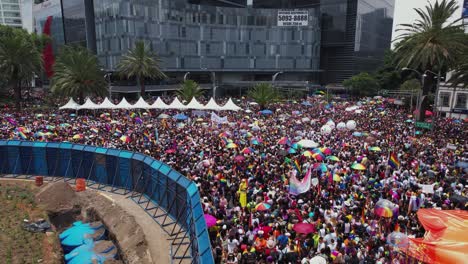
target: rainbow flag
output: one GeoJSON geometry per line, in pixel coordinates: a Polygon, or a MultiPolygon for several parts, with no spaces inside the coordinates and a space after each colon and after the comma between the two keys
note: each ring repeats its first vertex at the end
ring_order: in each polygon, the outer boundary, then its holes
{"type": "Polygon", "coordinates": [[[399,160],[398,159],[397,155],[393,152],[391,152],[388,161],[388,165],[389,165],[393,168],[399,168],[401,164],[399,160]]]}
{"type": "Polygon", "coordinates": [[[149,141],[150,137],[149,133],[146,131],[143,133],[145,140],[149,141]]]}
{"type": "Polygon", "coordinates": [[[136,113],[132,112],[130,115],[131,118],[135,118],[137,116],[136,113]]]}
{"type": "Polygon", "coordinates": [[[415,172],[418,173],[420,172],[420,166],[419,161],[415,160],[412,162],[411,163],[412,167],[413,166],[415,172]]]}
{"type": "Polygon", "coordinates": [[[296,170],[301,174],[302,173],[301,171],[301,167],[298,161],[296,160],[294,160],[293,165],[296,170]]]}
{"type": "Polygon", "coordinates": [[[21,137],[23,139],[27,139],[27,137],[24,132],[20,131],[18,133],[19,137],[21,137]]]}
{"type": "Polygon", "coordinates": [[[289,181],[289,193],[293,195],[298,195],[306,192],[310,189],[311,185],[311,170],[312,166],[310,166],[307,171],[306,176],[300,181],[294,176],[296,175],[292,175],[289,181]]]}

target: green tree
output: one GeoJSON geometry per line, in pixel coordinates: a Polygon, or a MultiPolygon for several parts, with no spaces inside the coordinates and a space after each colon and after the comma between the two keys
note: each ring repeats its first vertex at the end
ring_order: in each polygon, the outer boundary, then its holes
{"type": "MultiPolygon", "coordinates": [[[[458,10],[457,0],[437,0],[434,5],[430,3],[424,8],[419,8],[415,9],[418,15],[416,22],[412,24],[401,24],[397,32],[404,32],[396,39],[397,43],[395,48],[396,56],[395,60],[398,64],[399,68],[407,67],[420,70],[422,72],[429,70],[433,72],[442,72],[456,66],[458,62],[458,58],[467,50],[468,40],[468,35],[465,34],[463,26],[458,19],[453,22],[449,22],[450,17],[458,10]]],[[[431,74],[429,77],[425,78],[423,90],[423,95],[428,95],[432,90],[435,85],[431,74]]],[[[428,109],[429,105],[426,101],[418,112],[423,113],[428,109]]]]}
{"type": "Polygon", "coordinates": [[[404,80],[402,79],[400,70],[398,69],[396,64],[394,60],[395,54],[392,50],[388,50],[385,54],[382,65],[378,68],[376,72],[373,74],[379,84],[380,88],[386,90],[393,90],[398,89],[404,80]]]}
{"type": "Polygon", "coordinates": [[[190,102],[194,97],[196,98],[202,96],[204,93],[204,91],[200,89],[199,85],[194,81],[192,80],[186,80],[181,84],[180,89],[176,91],[176,94],[183,100],[187,102],[190,102]]]}
{"type": "Polygon", "coordinates": [[[248,91],[248,96],[252,99],[257,103],[258,103],[261,109],[265,109],[268,104],[276,102],[279,98],[279,95],[276,89],[271,85],[267,83],[260,83],[248,91]]]}
{"type": "Polygon", "coordinates": [[[145,78],[153,78],[151,79],[160,78],[165,79],[167,76],[161,71],[160,66],[161,60],[147,47],[143,41],[136,41],[134,49],[128,51],[128,53],[122,57],[117,67],[118,72],[122,77],[129,78],[135,78],[140,86],[140,95],[143,97],[145,94],[145,78]]]}
{"type": "Polygon", "coordinates": [[[352,93],[359,96],[368,96],[376,94],[380,87],[378,82],[375,77],[366,72],[361,72],[363,73],[358,74],[343,82],[343,85],[348,88],[351,89],[352,93]]]}
{"type": "Polygon", "coordinates": [[[417,90],[420,90],[421,88],[421,84],[419,80],[417,79],[411,79],[406,81],[400,86],[401,91],[402,90],[411,91],[417,90]]]}
{"type": "Polygon", "coordinates": [[[451,86],[456,87],[461,84],[462,84],[464,88],[468,88],[468,50],[460,57],[460,62],[454,67],[454,71],[449,81],[453,85],[451,86]]]}
{"type": "Polygon", "coordinates": [[[54,65],[54,75],[51,81],[51,89],[53,93],[69,97],[78,97],[81,104],[84,103],[84,98],[87,96],[105,96],[107,93],[107,87],[108,85],[104,77],[104,73],[100,69],[97,57],[84,47],[78,46],[64,46],[61,50],[54,65]]]}
{"type": "Polygon", "coordinates": [[[21,110],[22,92],[22,86],[26,83],[33,79],[35,74],[40,72],[42,67],[42,62],[41,51],[46,40],[47,39],[35,34],[30,34],[24,30],[0,25],[0,76],[7,85],[5,86],[12,88],[14,92],[15,106],[18,111],[21,110]]]}

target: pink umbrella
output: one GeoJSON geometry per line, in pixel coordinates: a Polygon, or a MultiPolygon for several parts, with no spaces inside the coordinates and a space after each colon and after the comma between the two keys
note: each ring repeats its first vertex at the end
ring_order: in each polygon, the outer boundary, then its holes
{"type": "Polygon", "coordinates": [[[307,234],[315,232],[315,226],[311,224],[307,223],[297,223],[293,226],[293,230],[297,232],[298,233],[307,234]]]}
{"type": "Polygon", "coordinates": [[[217,222],[217,219],[213,216],[208,214],[204,214],[205,221],[208,228],[215,226],[217,222]]]}
{"type": "Polygon", "coordinates": [[[236,162],[241,162],[245,160],[245,157],[241,155],[236,156],[234,159],[236,162]]]}

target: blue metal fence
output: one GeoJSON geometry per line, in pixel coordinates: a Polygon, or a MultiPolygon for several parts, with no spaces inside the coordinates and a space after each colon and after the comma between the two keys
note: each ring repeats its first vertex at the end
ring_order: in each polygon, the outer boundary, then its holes
{"type": "Polygon", "coordinates": [[[67,181],[83,178],[87,180],[89,187],[100,189],[109,188],[113,191],[123,191],[127,194],[131,193],[133,199],[162,226],[174,225],[170,233],[173,240],[173,245],[178,245],[176,252],[181,250],[183,243],[186,247],[181,258],[188,256],[192,259],[192,263],[209,264],[214,263],[211,248],[209,237],[200,200],[200,196],[197,185],[167,165],[150,157],[137,153],[121,150],[111,149],[67,143],[52,143],[21,141],[0,141],[0,174],[31,175],[62,177],[67,181]]]}

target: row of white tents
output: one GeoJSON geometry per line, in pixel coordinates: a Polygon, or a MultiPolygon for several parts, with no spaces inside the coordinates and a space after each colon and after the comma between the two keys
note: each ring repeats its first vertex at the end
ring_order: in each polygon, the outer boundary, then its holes
{"type": "Polygon", "coordinates": [[[86,109],[90,110],[105,109],[168,109],[191,110],[203,110],[226,111],[237,111],[242,109],[234,103],[231,98],[230,98],[225,105],[221,106],[217,104],[213,98],[210,99],[208,103],[204,105],[199,102],[194,98],[186,105],[179,101],[179,100],[176,96],[171,104],[166,104],[159,96],[153,104],[148,104],[141,96],[135,104],[131,104],[124,98],[116,105],[114,104],[106,97],[102,103],[98,104],[95,103],[88,97],[83,105],[76,103],[72,98],[64,105],[59,108],[60,110],[66,109],[77,110],[86,109]]]}

